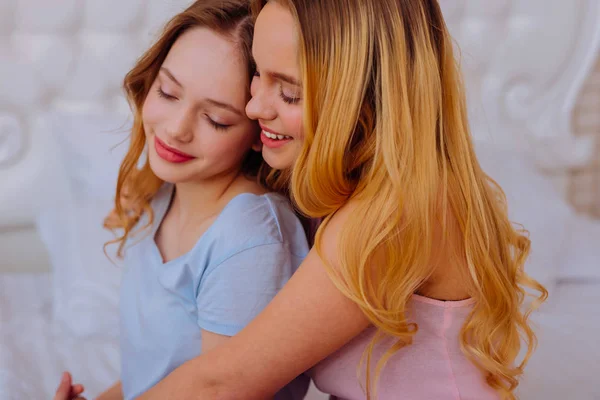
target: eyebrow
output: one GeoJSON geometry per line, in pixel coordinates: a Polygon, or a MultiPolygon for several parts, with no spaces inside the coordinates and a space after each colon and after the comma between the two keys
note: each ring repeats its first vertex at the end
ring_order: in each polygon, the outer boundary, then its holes
{"type": "MultiPolygon", "coordinates": [[[[269,71],[267,71],[267,74],[272,77],[290,84],[293,85],[301,87],[302,86],[301,82],[294,78],[286,74],[269,71]]],[[[254,69],[257,70],[257,64],[253,56],[252,55],[251,60],[250,60],[252,64],[254,69]]]]}
{"type": "Polygon", "coordinates": [[[280,73],[272,72],[268,73],[275,78],[283,81],[292,85],[298,86],[300,87],[302,86],[300,82],[296,79],[288,75],[280,73]]]}
{"type": "Polygon", "coordinates": [[[166,67],[161,67],[160,70],[164,73],[176,84],[181,87],[183,87],[181,84],[174,76],[166,67]]]}
{"type": "Polygon", "coordinates": [[[232,112],[240,116],[244,116],[246,115],[232,105],[225,103],[212,99],[206,99],[205,101],[210,104],[216,107],[222,108],[232,112]]]}
{"type": "MultiPolygon", "coordinates": [[[[225,109],[234,113],[240,116],[244,116],[246,115],[232,105],[212,99],[206,99],[205,102],[213,106],[225,109]]],[[[180,87],[184,87],[183,86],[166,67],[161,67],[160,70],[169,78],[176,84],[180,87]]]]}

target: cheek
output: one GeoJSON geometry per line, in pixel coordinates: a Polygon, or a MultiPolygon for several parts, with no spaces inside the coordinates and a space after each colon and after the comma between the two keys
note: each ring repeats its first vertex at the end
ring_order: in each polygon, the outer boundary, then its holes
{"type": "Polygon", "coordinates": [[[145,127],[150,127],[157,124],[161,119],[161,115],[163,111],[163,107],[159,106],[161,105],[157,98],[150,93],[147,97],[143,105],[142,110],[142,121],[145,127]]]}
{"type": "Polygon", "coordinates": [[[302,119],[302,106],[295,106],[292,110],[288,110],[284,113],[280,114],[285,130],[299,139],[303,138],[302,131],[303,133],[302,126],[303,122],[302,119]]]}
{"type": "Polygon", "coordinates": [[[258,134],[245,129],[234,132],[223,132],[213,133],[213,139],[204,141],[202,151],[211,156],[209,157],[217,161],[224,161],[228,163],[235,160],[242,158],[251,147],[258,134]]]}

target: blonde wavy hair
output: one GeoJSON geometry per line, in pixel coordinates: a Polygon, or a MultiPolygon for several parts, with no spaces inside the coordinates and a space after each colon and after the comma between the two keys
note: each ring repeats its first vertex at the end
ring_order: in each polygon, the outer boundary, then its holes
{"type": "MultiPolygon", "coordinates": [[[[120,168],[116,190],[114,210],[105,219],[104,227],[123,233],[110,243],[119,243],[117,255],[122,257],[125,244],[132,231],[146,212],[149,216],[148,223],[139,229],[144,229],[152,224],[153,212],[150,203],[163,183],[153,172],[144,153],[146,146],[146,137],[142,120],[142,108],[149,91],[162,65],[175,41],[187,30],[198,27],[208,28],[234,41],[248,67],[248,90],[254,71],[251,55],[253,28],[253,21],[247,0],[199,0],[191,4],[187,9],[173,17],[166,25],[158,40],[144,53],[124,79],[124,89],[133,114],[133,126],[131,131],[129,148],[120,168]]],[[[272,170],[262,159],[261,154],[250,151],[241,170],[249,176],[256,176],[259,182],[270,191],[287,192],[286,173],[272,170]]]]}
{"type": "MultiPolygon", "coordinates": [[[[303,85],[305,144],[293,168],[291,194],[300,210],[309,217],[326,219],[316,235],[316,248],[321,253],[323,228],[335,213],[352,199],[356,200],[355,218],[349,218],[342,229],[337,250],[340,265],[328,270],[336,286],[360,307],[379,333],[365,352],[367,362],[366,391],[368,399],[376,395],[377,379],[388,358],[402,347],[410,344],[417,327],[406,319],[406,308],[411,296],[431,277],[434,235],[449,233],[451,220],[459,238],[451,244],[461,265],[466,265],[467,291],[476,302],[461,331],[461,346],[463,353],[484,372],[488,383],[504,398],[513,399],[518,380],[536,344],[536,337],[528,322],[528,315],[547,298],[547,290],[524,272],[524,263],[531,247],[526,231],[516,230],[508,219],[505,196],[500,187],[482,171],[476,157],[469,129],[461,73],[453,54],[453,45],[437,0],[273,0],[287,7],[296,20],[303,85]],[[377,363],[373,383],[370,372],[370,358],[375,344],[386,335],[394,337],[396,342],[377,363]],[[538,292],[536,299],[522,312],[527,288],[538,292]],[[526,357],[517,361],[522,338],[527,346],[526,357]]],[[[258,14],[267,0],[252,0],[253,14],[258,14]]]]}

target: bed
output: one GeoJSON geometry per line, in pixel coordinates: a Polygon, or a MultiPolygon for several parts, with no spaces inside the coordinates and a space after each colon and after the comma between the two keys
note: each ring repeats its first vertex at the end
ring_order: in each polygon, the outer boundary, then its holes
{"type": "MultiPolygon", "coordinates": [[[[111,237],[100,225],[110,206],[119,161],[123,154],[130,120],[120,87],[121,78],[167,17],[183,7],[188,0],[125,0],[81,1],[5,0],[0,3],[0,255],[0,400],[50,398],[63,370],[72,370],[76,380],[85,384],[90,399],[118,378],[119,368],[117,307],[120,266],[111,249],[107,259],[101,246],[111,237]]],[[[522,399],[600,399],[600,385],[596,385],[600,347],[596,341],[600,328],[600,222],[576,213],[566,202],[569,170],[586,164],[592,158],[595,137],[575,137],[570,123],[576,100],[598,54],[600,38],[600,3],[596,0],[439,0],[460,50],[467,88],[472,129],[482,166],[506,189],[512,219],[524,224],[531,232],[533,251],[526,270],[550,289],[551,299],[533,318],[539,332],[540,344],[519,390],[522,399]]],[[[326,398],[312,389],[310,400],[326,398]]]]}

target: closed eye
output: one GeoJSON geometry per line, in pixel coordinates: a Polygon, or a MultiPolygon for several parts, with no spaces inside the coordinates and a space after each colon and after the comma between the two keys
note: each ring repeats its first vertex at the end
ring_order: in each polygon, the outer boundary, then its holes
{"type": "Polygon", "coordinates": [[[163,98],[169,100],[177,100],[177,98],[164,92],[162,89],[162,88],[159,87],[157,90],[158,95],[163,98]]]}
{"type": "Polygon", "coordinates": [[[232,125],[227,125],[218,123],[210,118],[211,117],[207,117],[208,120],[211,125],[217,130],[226,130],[232,125]]]}
{"type": "Polygon", "coordinates": [[[300,97],[296,95],[292,96],[289,96],[285,94],[282,86],[280,86],[280,96],[283,101],[289,104],[295,104],[299,103],[300,99],[300,97]]]}

